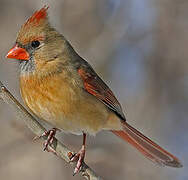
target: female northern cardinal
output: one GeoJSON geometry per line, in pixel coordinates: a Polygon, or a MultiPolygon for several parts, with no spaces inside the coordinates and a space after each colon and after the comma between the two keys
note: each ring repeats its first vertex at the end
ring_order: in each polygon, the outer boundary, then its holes
{"type": "Polygon", "coordinates": [[[43,134],[49,136],[45,144],[45,149],[48,149],[48,145],[52,142],[57,128],[75,134],[83,134],[83,144],[81,150],[71,158],[71,161],[78,161],[74,173],[79,171],[85,155],[85,148],[86,134],[91,134],[93,135],[102,130],[109,130],[133,146],[145,156],[151,160],[161,165],[176,167],[182,167],[180,161],[174,156],[152,141],[127,123],[120,104],[113,93],[87,62],[78,55],[66,39],[51,26],[48,21],[47,12],[48,7],[44,7],[40,10],[35,12],[26,22],[19,31],[15,46],[8,52],[7,57],[20,60],[20,86],[22,98],[27,106],[35,115],[53,125],[55,128],[43,134]]]}

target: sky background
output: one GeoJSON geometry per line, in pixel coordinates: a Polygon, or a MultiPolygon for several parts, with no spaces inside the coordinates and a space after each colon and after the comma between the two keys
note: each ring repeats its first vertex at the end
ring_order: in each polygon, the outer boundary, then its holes
{"type": "MultiPolygon", "coordinates": [[[[109,132],[101,132],[95,137],[89,137],[87,143],[86,163],[105,179],[112,180],[116,179],[121,180],[188,180],[188,145],[187,141],[188,133],[188,22],[188,2],[184,0],[175,1],[167,0],[94,0],[90,1],[82,0],[34,0],[30,1],[22,0],[0,0],[0,73],[0,79],[13,94],[22,102],[19,92],[19,66],[16,60],[6,60],[5,55],[15,42],[16,36],[20,27],[34,12],[45,5],[49,5],[49,16],[51,24],[68,39],[77,52],[92,65],[95,70],[112,89],[121,103],[129,123],[179,158],[185,166],[180,169],[160,167],[147,160],[134,149],[109,132]]],[[[65,162],[51,154],[42,151],[42,141],[35,142],[31,141],[34,136],[21,120],[16,119],[16,114],[4,103],[0,101],[0,134],[1,138],[0,149],[0,174],[2,179],[11,180],[34,180],[60,179],[64,180],[83,179],[79,176],[72,177],[72,169],[65,162]]],[[[58,138],[74,151],[79,150],[83,137],[60,133],[58,138]]]]}

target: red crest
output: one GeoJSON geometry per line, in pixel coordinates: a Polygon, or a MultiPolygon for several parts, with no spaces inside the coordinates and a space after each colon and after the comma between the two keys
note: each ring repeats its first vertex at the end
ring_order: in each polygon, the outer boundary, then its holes
{"type": "Polygon", "coordinates": [[[50,6],[44,6],[44,7],[40,9],[40,10],[35,12],[27,21],[24,26],[26,26],[30,24],[35,24],[35,25],[39,24],[40,21],[46,19],[47,15],[47,11],[49,7],[50,6]]]}

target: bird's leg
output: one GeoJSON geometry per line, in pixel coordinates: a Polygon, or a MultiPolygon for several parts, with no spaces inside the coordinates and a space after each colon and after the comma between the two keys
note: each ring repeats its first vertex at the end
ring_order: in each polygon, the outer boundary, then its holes
{"type": "Polygon", "coordinates": [[[84,161],[85,153],[86,149],[85,151],[86,138],[86,134],[84,132],[83,134],[83,143],[81,148],[78,153],[74,154],[73,155],[68,158],[70,158],[70,162],[74,162],[76,161],[77,163],[73,173],[73,175],[77,174],[80,170],[83,162],[84,161]]]}
{"type": "Polygon", "coordinates": [[[33,139],[35,140],[39,139],[45,136],[47,136],[47,139],[45,140],[43,146],[44,144],[44,150],[43,148],[44,151],[53,152],[55,154],[56,154],[55,150],[54,150],[49,146],[52,145],[55,135],[57,131],[61,131],[60,130],[56,128],[52,128],[51,130],[45,131],[42,135],[38,136],[37,136],[33,139]]]}

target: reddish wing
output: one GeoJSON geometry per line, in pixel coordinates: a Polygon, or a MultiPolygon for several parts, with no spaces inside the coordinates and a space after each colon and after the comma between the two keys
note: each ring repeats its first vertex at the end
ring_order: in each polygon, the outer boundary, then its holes
{"type": "Polygon", "coordinates": [[[101,101],[117,114],[121,119],[125,120],[125,117],[122,111],[121,105],[120,104],[116,98],[113,93],[109,88],[103,81],[94,71],[90,66],[87,66],[87,68],[85,67],[81,67],[78,69],[78,73],[79,73],[81,77],[84,82],[84,87],[86,91],[94,96],[101,101]]]}

